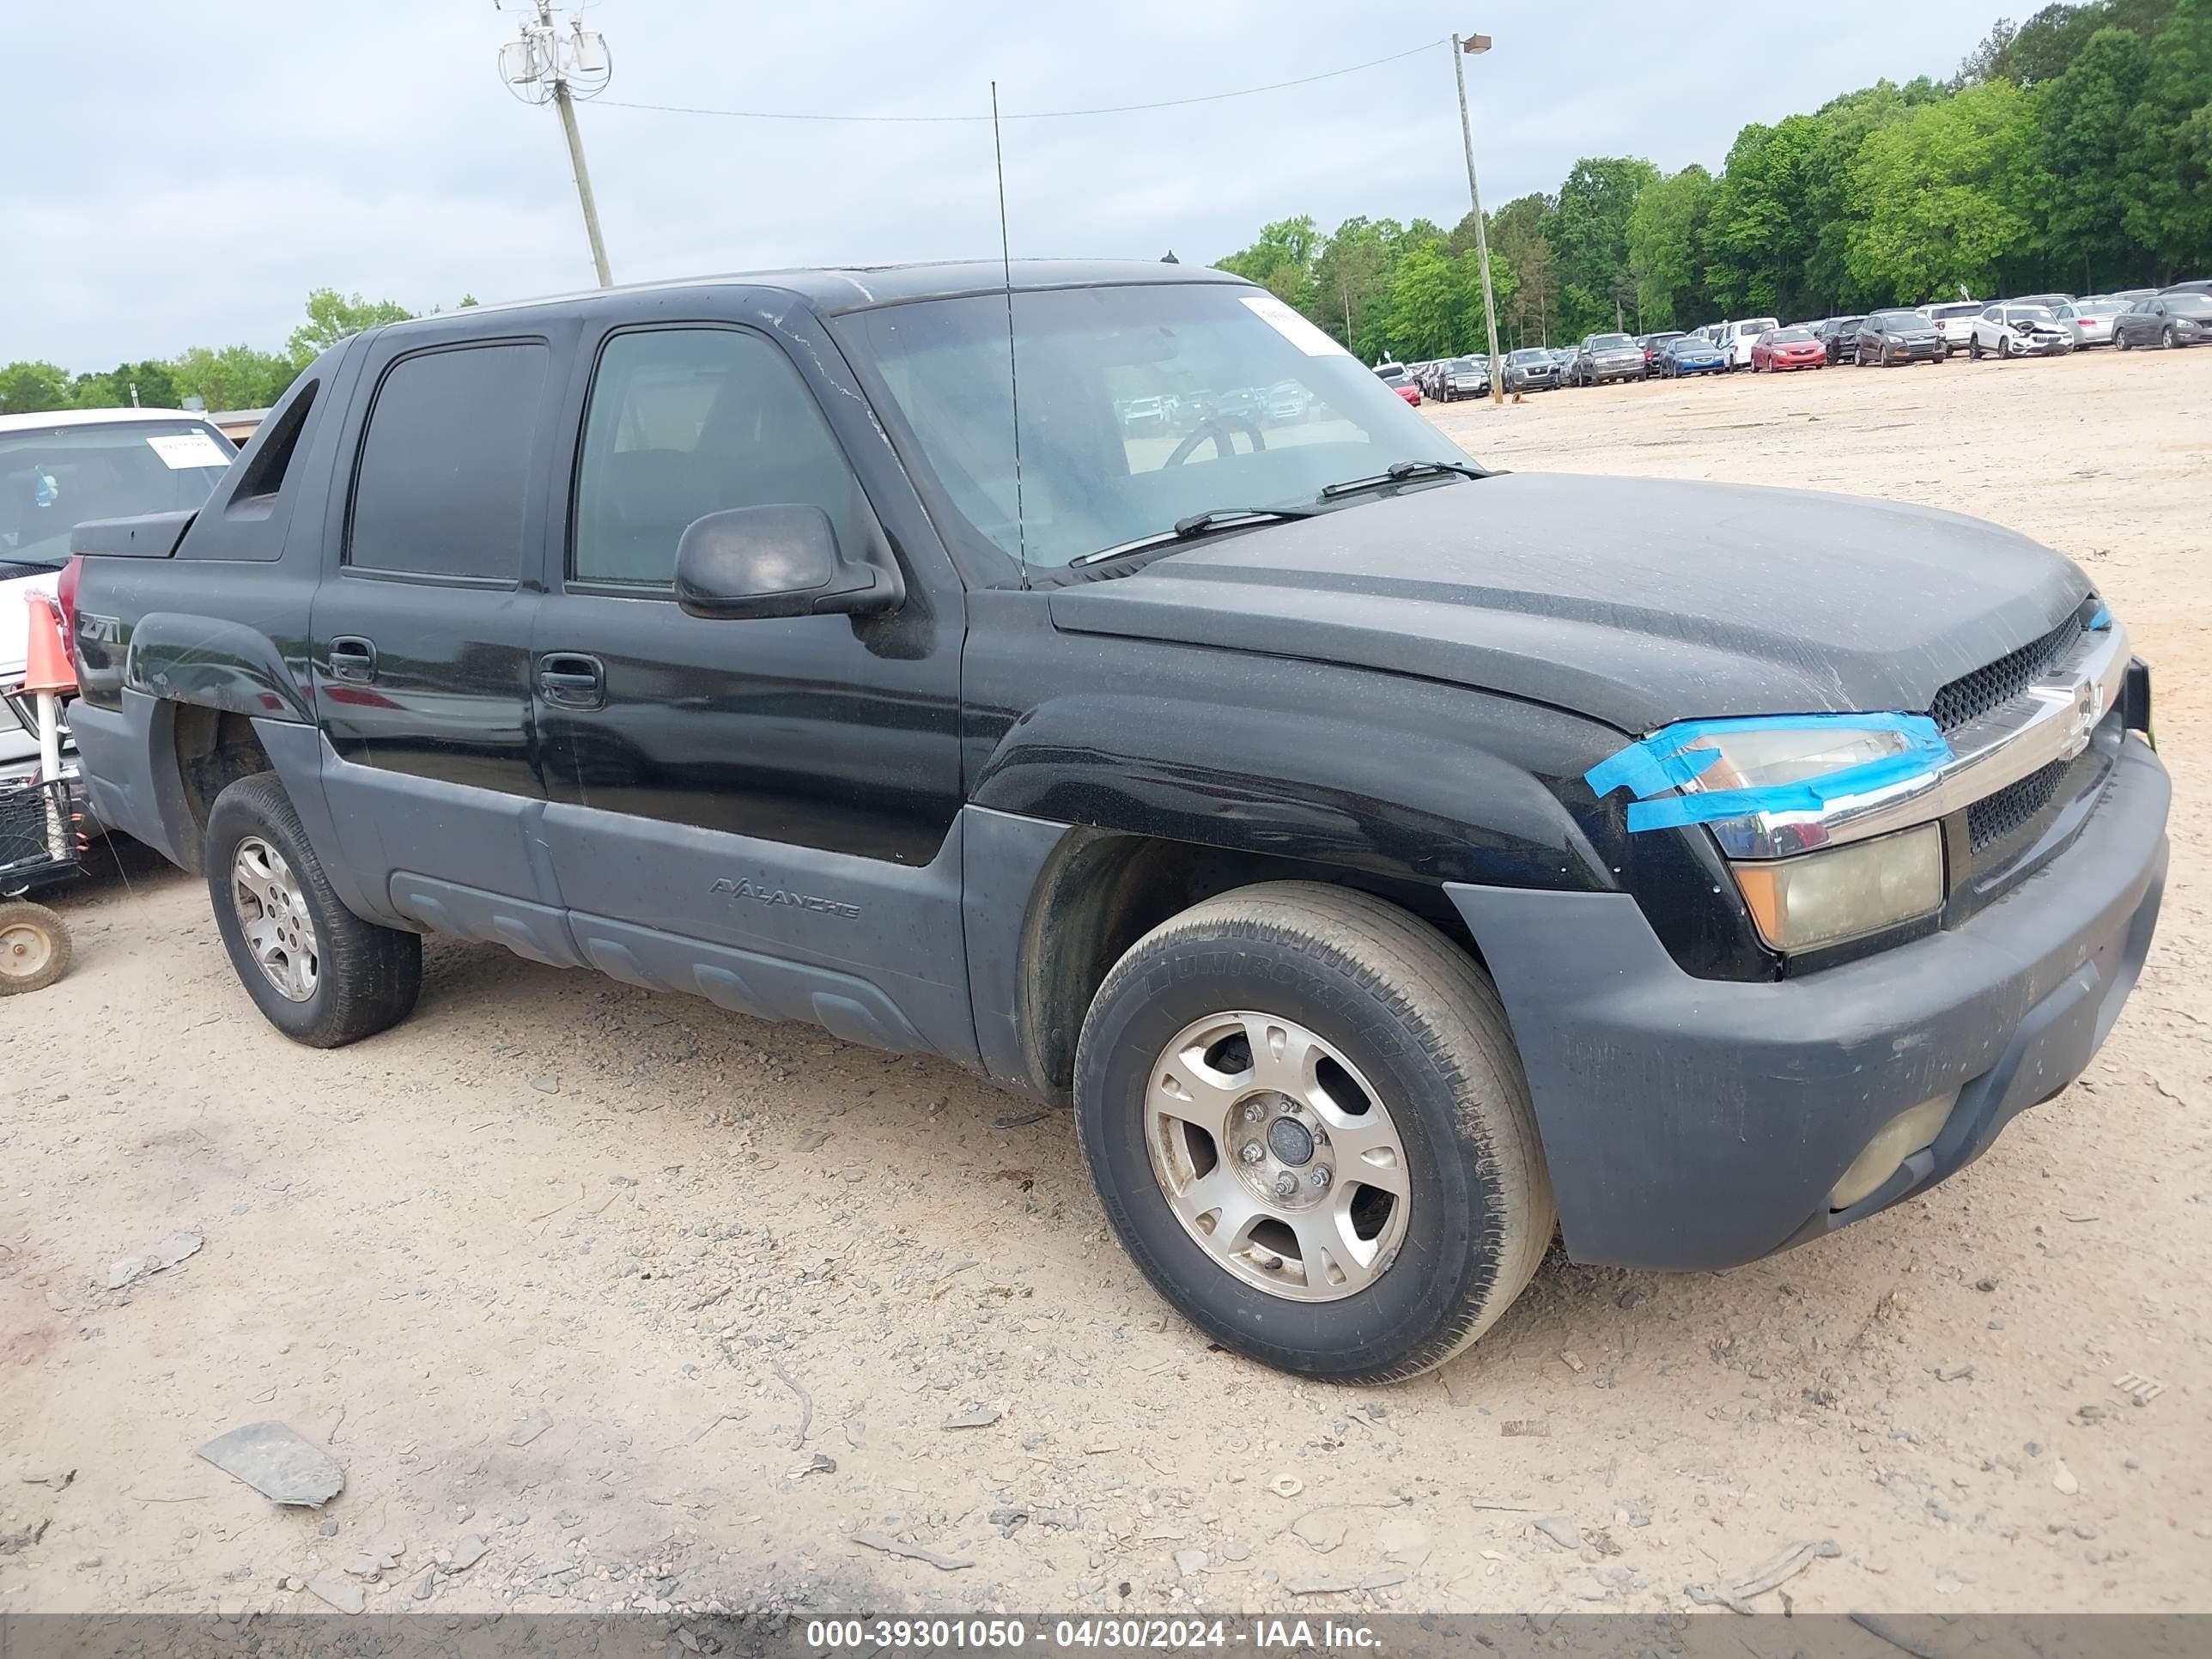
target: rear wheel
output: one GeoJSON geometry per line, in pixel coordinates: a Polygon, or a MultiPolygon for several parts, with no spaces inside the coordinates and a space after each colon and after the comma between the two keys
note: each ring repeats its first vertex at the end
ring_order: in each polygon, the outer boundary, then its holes
{"type": "Polygon", "coordinates": [[[280,782],[273,773],[260,773],[235,781],[221,792],[210,813],[204,844],[206,875],[217,927],[244,988],[270,1022],[297,1042],[319,1048],[341,1046],[386,1029],[411,1012],[421,985],[420,937],[366,921],[344,908],[330,884],[280,782]]]}
{"type": "Polygon", "coordinates": [[[1495,988],[1470,959],[1426,924],[1376,898],[1316,884],[1282,883],[1249,888],[1194,907],[1138,941],[1101,986],[1081,1031],[1075,1078],[1079,1134],[1109,1219],[1141,1270],[1166,1299],[1215,1341],[1264,1364],[1334,1381],[1379,1383],[1414,1375],[1455,1356],[1492,1325],[1531,1278],[1553,1233],[1553,1210],[1528,1092],[1495,988]]]}
{"type": "Polygon", "coordinates": [[[56,982],[68,969],[72,954],[71,939],[64,920],[50,908],[28,901],[0,902],[0,995],[25,994],[42,989],[56,982]]]}

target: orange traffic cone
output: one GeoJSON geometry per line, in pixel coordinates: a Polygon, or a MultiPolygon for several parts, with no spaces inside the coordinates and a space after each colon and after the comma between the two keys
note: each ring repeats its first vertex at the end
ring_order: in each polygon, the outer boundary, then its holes
{"type": "Polygon", "coordinates": [[[64,642],[58,609],[51,597],[33,590],[25,595],[29,610],[27,661],[22,690],[25,694],[74,692],[77,685],[70,656],[64,642]]]}

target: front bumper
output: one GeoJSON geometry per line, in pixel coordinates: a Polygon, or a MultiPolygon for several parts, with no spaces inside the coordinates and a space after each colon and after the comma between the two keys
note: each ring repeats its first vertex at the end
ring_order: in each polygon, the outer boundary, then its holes
{"type": "Polygon", "coordinates": [[[1677,968],[1629,896],[1449,885],[1504,997],[1531,1088],[1568,1252],[1577,1261],[1677,1271],[1736,1266],[1824,1234],[1929,1188],[1981,1155],[2011,1118],[2079,1078],[2114,1023],[2147,954],[2163,890],[2170,787],[2163,765],[2140,738],[2126,739],[2102,800],[2067,850],[1961,927],[1817,973],[1764,984],[1701,981],[1677,968]],[[1828,1193],[1879,1127],[1911,1106],[1956,1088],[1960,1098],[1942,1134],[1869,1196],[1847,1210],[1830,1211],[1828,1193]]]}

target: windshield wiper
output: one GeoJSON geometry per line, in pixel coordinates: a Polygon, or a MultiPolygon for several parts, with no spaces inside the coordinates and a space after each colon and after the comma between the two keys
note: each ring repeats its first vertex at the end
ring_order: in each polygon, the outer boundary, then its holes
{"type": "Polygon", "coordinates": [[[1407,460],[1394,463],[1378,474],[1327,485],[1319,494],[1323,501],[1365,491],[1390,487],[1410,481],[1446,474],[1455,474],[1471,478],[1482,478],[1492,475],[1470,464],[1434,460],[1407,460]]]}
{"type": "Polygon", "coordinates": [[[1183,542],[1194,541],[1212,534],[1265,523],[1291,521],[1319,516],[1318,509],[1301,507],[1229,507],[1208,510],[1178,520],[1169,531],[1079,556],[1070,562],[1072,568],[1091,565],[1183,542]]]}

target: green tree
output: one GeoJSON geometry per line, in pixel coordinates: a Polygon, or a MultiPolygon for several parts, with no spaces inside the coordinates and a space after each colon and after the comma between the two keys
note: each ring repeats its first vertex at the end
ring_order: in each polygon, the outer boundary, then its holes
{"type": "Polygon", "coordinates": [[[1267,288],[1279,298],[1294,304],[1302,301],[1310,283],[1313,265],[1321,247],[1316,222],[1308,215],[1266,225],[1255,244],[1217,262],[1218,268],[1243,276],[1267,288]]]}
{"type": "Polygon", "coordinates": [[[181,354],[171,365],[179,398],[198,396],[210,410],[262,408],[273,404],[295,376],[297,368],[289,353],[264,352],[242,343],[219,349],[195,346],[181,354]]]}
{"type": "Polygon", "coordinates": [[[148,360],[137,363],[125,363],[103,373],[78,374],[71,386],[71,402],[79,408],[129,407],[135,404],[148,408],[174,408],[180,398],[171,366],[161,361],[148,360]]]}
{"type": "Polygon", "coordinates": [[[1515,289],[1510,299],[1501,299],[1502,322],[1516,345],[1548,342],[1557,301],[1557,260],[1543,229],[1553,204],[1543,194],[1531,194],[1512,200],[1489,216],[1488,235],[1493,254],[1510,264],[1517,276],[1515,289]]]}
{"type": "Polygon", "coordinates": [[[1653,330],[1696,326],[1711,308],[1704,276],[1705,230],[1715,198],[1715,180],[1704,167],[1694,164],[1652,182],[1640,192],[1630,216],[1627,240],[1629,267],[1638,284],[1638,308],[1646,328],[1653,330]]]}
{"type": "Polygon", "coordinates": [[[1709,255],[1707,283],[1720,309],[1729,313],[1792,315],[1811,306],[1808,271],[1819,241],[1812,201],[1823,141],[1822,124],[1814,117],[1795,114],[1773,127],[1754,125],[1742,129],[1729,156],[1712,202],[1706,241],[1709,255]]]}
{"type": "Polygon", "coordinates": [[[307,300],[307,320],[290,334],[285,351],[295,368],[303,368],[327,348],[352,335],[372,328],[409,319],[415,314],[393,301],[368,301],[358,294],[346,297],[332,288],[311,290],[307,300]]]}
{"type": "Polygon", "coordinates": [[[2100,274],[2119,283],[2129,277],[2134,253],[2127,233],[2127,198],[2115,185],[2123,177],[2131,112],[2142,97],[2151,61],[2144,40],[2131,31],[2106,28],[2092,36],[2063,73],[2038,89],[2037,112],[2042,163],[2052,179],[2048,240],[2055,253],[2064,253],[2067,283],[2078,273],[2082,292],[2095,291],[2100,274]]]}
{"type": "Polygon", "coordinates": [[[2060,78],[2075,63],[2097,33],[2107,27],[2127,28],[2148,40],[2173,9],[2174,0],[2089,0],[2088,3],[2052,3],[2045,6],[2017,27],[2008,19],[2000,19],[1985,39],[1964,62],[1954,84],[1960,88],[2002,77],[2030,87],[2060,78]]]}
{"type": "Polygon", "coordinates": [[[1395,222],[1357,216],[1344,221],[1322,245],[1315,264],[1308,315],[1350,349],[1364,357],[1390,270],[1393,246],[1401,233],[1395,222]]]}
{"type": "Polygon", "coordinates": [[[2029,96],[2009,81],[1993,80],[1915,111],[1910,118],[1869,135],[1854,172],[1853,233],[1848,255],[1851,276],[1875,303],[1907,304],[1997,289],[2001,270],[2033,249],[2035,228],[2028,210],[2037,199],[2039,170],[2033,160],[2035,140],[2029,96]]]}
{"type": "Polygon", "coordinates": [[[2125,234],[2161,281],[2212,267],[2212,117],[2205,112],[2212,106],[2212,0],[2179,0],[2151,42],[2142,94],[2130,112],[2114,187],[2121,199],[2125,234]]]}
{"type": "Polygon", "coordinates": [[[50,362],[21,361],[0,367],[0,415],[33,413],[69,407],[71,402],[70,380],[65,371],[50,362]]]}
{"type": "Polygon", "coordinates": [[[1638,158],[1584,158],[1577,161],[1565,181],[1543,229],[1557,259],[1560,319],[1567,336],[1614,325],[1622,281],[1632,282],[1627,246],[1627,223],[1638,193],[1659,174],[1651,162],[1638,158]]]}

